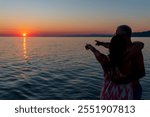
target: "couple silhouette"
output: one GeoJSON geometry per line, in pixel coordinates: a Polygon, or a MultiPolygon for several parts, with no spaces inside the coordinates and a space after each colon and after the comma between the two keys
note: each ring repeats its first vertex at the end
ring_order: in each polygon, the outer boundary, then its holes
{"type": "Polygon", "coordinates": [[[101,42],[96,40],[96,45],[99,46],[104,46],[104,47],[109,49],[109,54],[107,55],[104,54],[99,51],[93,46],[90,44],[86,44],[85,48],[88,50],[91,50],[102,67],[104,72],[104,81],[101,90],[100,95],[100,99],[105,100],[137,100],[141,99],[142,93],[142,88],[140,83],[139,80],[140,79],[145,76],[145,71],[143,58],[142,49],[144,48],[144,44],[141,42],[132,42],[131,39],[132,34],[132,30],[129,26],[125,25],[121,25],[119,26],[118,26],[115,34],[112,38],[110,42],[101,42]]]}

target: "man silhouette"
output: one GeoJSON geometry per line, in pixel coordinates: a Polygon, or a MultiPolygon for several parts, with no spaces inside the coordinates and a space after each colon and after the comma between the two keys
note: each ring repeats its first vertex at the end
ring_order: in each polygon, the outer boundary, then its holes
{"type": "MultiPolygon", "coordinates": [[[[142,89],[141,85],[139,81],[139,79],[145,76],[145,72],[144,63],[142,51],[140,51],[138,55],[137,53],[137,55],[132,62],[132,66],[131,71],[132,74],[129,76],[127,76],[126,81],[122,82],[122,83],[126,84],[124,83],[132,82],[133,86],[133,98],[134,100],[138,100],[141,99],[142,93],[142,89]]],[[[116,35],[124,35],[128,41],[128,42],[127,46],[128,45],[127,49],[131,47],[133,43],[131,40],[132,30],[129,26],[125,25],[121,25],[117,28],[116,33],[116,35]]],[[[109,48],[109,44],[111,43],[107,42],[101,42],[96,40],[96,45],[100,46],[101,45],[107,48],[109,48]]]]}

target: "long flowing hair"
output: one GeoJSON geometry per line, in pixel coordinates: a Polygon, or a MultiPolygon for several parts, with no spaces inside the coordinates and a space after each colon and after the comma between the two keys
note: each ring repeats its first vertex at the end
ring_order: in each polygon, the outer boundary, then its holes
{"type": "Polygon", "coordinates": [[[109,53],[110,63],[111,67],[113,68],[118,67],[119,69],[122,63],[123,55],[127,48],[127,39],[122,35],[114,35],[116,36],[112,37],[109,48],[110,55],[109,53]]]}

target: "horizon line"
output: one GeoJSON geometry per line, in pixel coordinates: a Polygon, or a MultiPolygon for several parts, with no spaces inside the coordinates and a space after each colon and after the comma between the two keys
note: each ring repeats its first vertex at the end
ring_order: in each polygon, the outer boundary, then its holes
{"type": "MultiPolygon", "coordinates": [[[[114,35],[115,34],[111,34],[105,33],[107,34],[101,33],[92,33],[84,34],[80,34],[76,33],[78,34],[31,34],[30,36],[30,34],[25,37],[110,37],[114,35]]],[[[146,37],[144,36],[149,37],[150,37],[150,30],[146,31],[138,32],[133,32],[132,35],[134,37],[138,36],[136,37],[143,37],[141,36],[146,37]]],[[[3,34],[1,32],[0,37],[22,37],[21,35],[15,34],[17,35],[13,34],[5,34],[7,33],[3,34]]]]}

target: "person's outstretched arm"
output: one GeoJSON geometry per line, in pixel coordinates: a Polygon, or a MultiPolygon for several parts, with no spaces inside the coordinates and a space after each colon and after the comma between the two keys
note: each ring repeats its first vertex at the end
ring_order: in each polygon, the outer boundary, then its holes
{"type": "Polygon", "coordinates": [[[95,40],[96,44],[94,45],[100,46],[104,46],[105,48],[109,48],[110,42],[102,42],[95,40]]]}
{"type": "Polygon", "coordinates": [[[87,43],[85,47],[87,50],[91,50],[100,64],[101,64],[104,71],[106,73],[108,69],[108,60],[107,56],[103,54],[92,46],[93,45],[88,44],[87,43]]]}

